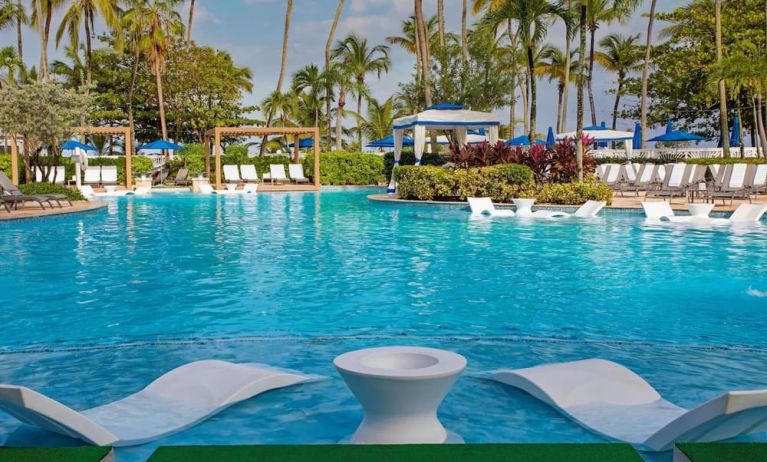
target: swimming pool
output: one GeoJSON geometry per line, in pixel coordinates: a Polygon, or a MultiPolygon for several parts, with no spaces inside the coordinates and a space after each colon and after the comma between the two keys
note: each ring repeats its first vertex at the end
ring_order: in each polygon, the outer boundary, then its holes
{"type": "MultiPolygon", "coordinates": [[[[646,226],[640,214],[607,210],[604,218],[592,221],[471,220],[461,208],[372,203],[366,197],[372,190],[336,190],[319,193],[271,194],[242,197],[172,195],[114,200],[105,211],[46,219],[0,223],[0,382],[21,384],[38,389],[80,410],[134,393],[165,371],[189,361],[207,358],[264,363],[327,376],[328,380],[269,393],[231,409],[197,427],[149,445],[119,450],[119,462],[142,462],[158,444],[333,443],[349,437],[360,420],[361,410],[331,365],[334,356],[357,348],[394,344],[414,344],[454,350],[468,357],[469,367],[441,408],[442,422],[469,442],[580,442],[601,440],[528,396],[483,379],[479,373],[502,367],[522,367],[548,362],[600,357],[623,363],[646,377],[660,392],[681,405],[691,406],[729,389],[763,388],[767,382],[767,267],[762,264],[767,246],[767,225],[743,229],[692,229],[674,225],[646,226]]],[[[68,440],[21,427],[5,415],[0,415],[0,444],[27,445],[73,444],[68,440]]]]}

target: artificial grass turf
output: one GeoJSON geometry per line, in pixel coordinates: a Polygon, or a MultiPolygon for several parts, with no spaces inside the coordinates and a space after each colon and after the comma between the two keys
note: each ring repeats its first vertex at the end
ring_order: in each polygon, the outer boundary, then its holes
{"type": "Polygon", "coordinates": [[[716,444],[704,443],[699,444],[677,444],[677,454],[682,453],[690,462],[767,462],[767,444],[759,443],[720,443],[716,444]]]}
{"type": "Polygon", "coordinates": [[[111,454],[112,448],[92,447],[50,448],[10,448],[0,447],[0,462],[99,462],[112,459],[107,457],[111,454]]]}
{"type": "Polygon", "coordinates": [[[486,445],[406,445],[388,446],[366,445],[318,445],[212,446],[160,447],[147,462],[359,462],[365,461],[378,462],[582,462],[642,462],[641,456],[629,445],[619,444],[577,444],[503,445],[490,444],[486,445]]]}

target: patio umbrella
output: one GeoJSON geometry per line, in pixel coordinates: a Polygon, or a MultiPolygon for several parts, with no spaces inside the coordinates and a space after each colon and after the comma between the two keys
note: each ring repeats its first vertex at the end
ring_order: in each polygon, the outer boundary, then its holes
{"type": "Polygon", "coordinates": [[[81,149],[85,151],[98,151],[98,148],[87,144],[84,144],[74,140],[69,140],[61,145],[62,150],[72,150],[81,149]]]}
{"type": "Polygon", "coordinates": [[[556,142],[556,138],[552,127],[549,127],[547,136],[546,141],[545,143],[547,148],[549,148],[553,147],[556,142]]]}
{"type": "Polygon", "coordinates": [[[183,146],[166,141],[162,140],[157,140],[150,143],[142,145],[137,149],[141,151],[146,150],[162,150],[178,151],[186,149],[183,146]]]}
{"type": "Polygon", "coordinates": [[[642,127],[640,123],[636,123],[633,137],[632,144],[633,149],[641,149],[642,147],[642,127]]]}
{"type": "Polygon", "coordinates": [[[671,121],[667,125],[665,134],[655,137],[648,141],[655,142],[672,142],[703,141],[707,138],[687,132],[679,131],[674,130],[671,121]]]}
{"type": "Polygon", "coordinates": [[[527,146],[531,145],[531,143],[529,137],[525,135],[520,136],[507,141],[507,144],[511,146],[527,146]]]}
{"type": "MultiPolygon", "coordinates": [[[[367,144],[366,147],[373,148],[394,148],[395,145],[394,140],[394,135],[388,137],[377,140],[372,141],[367,144]]],[[[403,146],[408,147],[413,147],[414,143],[413,139],[409,137],[403,137],[403,146]]]]}
{"type": "Polygon", "coordinates": [[[732,129],[730,140],[730,146],[736,147],[740,147],[742,145],[741,132],[741,124],[740,117],[737,115],[733,118],[732,129]]]}
{"type": "MultiPolygon", "coordinates": [[[[305,149],[312,148],[313,146],[313,140],[314,139],[310,138],[299,139],[299,149],[305,149]]],[[[295,143],[290,143],[289,146],[290,148],[294,148],[295,143]]]]}

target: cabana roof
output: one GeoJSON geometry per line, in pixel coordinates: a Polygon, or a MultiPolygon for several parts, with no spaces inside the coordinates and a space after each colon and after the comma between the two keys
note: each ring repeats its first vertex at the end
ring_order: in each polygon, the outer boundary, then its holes
{"type": "Polygon", "coordinates": [[[437,104],[417,114],[399,118],[394,120],[394,129],[398,130],[411,129],[417,126],[422,126],[437,130],[443,129],[447,130],[459,127],[464,127],[470,129],[478,129],[490,127],[498,127],[501,123],[500,119],[494,114],[467,110],[458,105],[444,104],[437,104]]]}
{"type": "MultiPolygon", "coordinates": [[[[583,134],[590,138],[591,138],[598,142],[603,142],[622,141],[633,140],[634,134],[631,132],[620,131],[600,128],[594,130],[584,129],[583,134]]],[[[556,138],[559,140],[566,138],[576,138],[578,132],[571,132],[558,134],[556,138]]]]}

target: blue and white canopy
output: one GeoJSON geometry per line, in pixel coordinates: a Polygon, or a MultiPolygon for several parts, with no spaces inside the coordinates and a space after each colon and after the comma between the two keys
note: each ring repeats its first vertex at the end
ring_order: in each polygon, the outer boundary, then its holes
{"type": "MultiPolygon", "coordinates": [[[[469,130],[484,130],[488,143],[495,144],[498,140],[498,132],[501,121],[499,117],[493,114],[468,110],[459,105],[451,104],[436,104],[417,114],[396,119],[393,124],[395,145],[394,149],[395,167],[399,165],[405,133],[406,130],[412,130],[416,165],[420,165],[426,143],[427,131],[431,130],[444,131],[453,131],[458,144],[462,145],[466,144],[469,130]]],[[[396,187],[393,178],[388,191],[392,194],[396,187]]]]}

